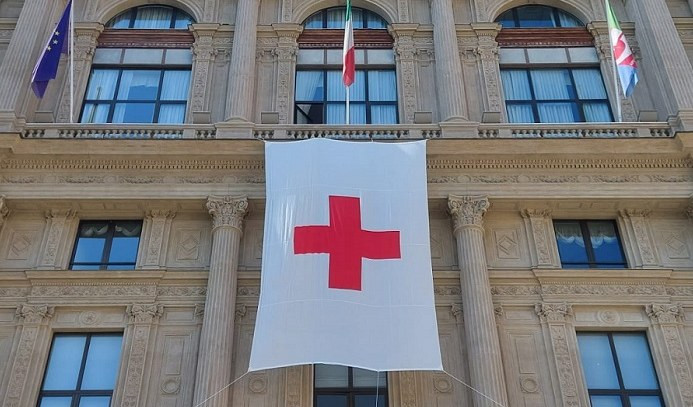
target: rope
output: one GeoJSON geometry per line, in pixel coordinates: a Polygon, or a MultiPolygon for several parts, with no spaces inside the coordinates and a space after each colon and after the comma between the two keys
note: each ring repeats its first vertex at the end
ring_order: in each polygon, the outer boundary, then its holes
{"type": "Polygon", "coordinates": [[[490,401],[494,404],[500,407],[505,407],[505,406],[492,398],[468,384],[444,370],[441,371],[446,374],[450,377],[479,395],[486,399],[490,401]]]}
{"type": "Polygon", "coordinates": [[[225,390],[237,382],[249,373],[250,373],[250,371],[246,371],[245,373],[228,384],[201,402],[195,405],[194,407],[199,407],[205,405],[208,401],[212,399],[225,390]]]}
{"type": "Polygon", "coordinates": [[[380,371],[376,371],[376,392],[375,403],[375,407],[378,407],[379,389],[379,379],[380,371]]]}

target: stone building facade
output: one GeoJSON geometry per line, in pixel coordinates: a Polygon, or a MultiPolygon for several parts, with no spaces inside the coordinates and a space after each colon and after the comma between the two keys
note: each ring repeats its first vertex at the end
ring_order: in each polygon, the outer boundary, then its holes
{"type": "MultiPolygon", "coordinates": [[[[367,123],[391,111],[390,124],[320,124],[299,119],[299,72],[328,64],[336,42],[326,29],[311,35],[311,16],[344,4],[336,0],[79,0],[75,2],[74,109],[71,114],[66,56],[43,99],[36,99],[30,88],[32,69],[64,7],[64,0],[1,0],[0,5],[0,401],[1,406],[78,405],[80,397],[115,406],[320,406],[317,369],[303,366],[252,373],[222,391],[247,369],[259,293],[265,196],[263,142],[321,137],[387,141],[427,139],[431,248],[440,341],[446,370],[503,406],[656,406],[693,406],[693,52],[693,3],[682,0],[612,0],[640,67],[640,82],[629,100],[615,94],[603,2],[596,0],[354,0],[353,4],[384,24],[355,37],[369,59],[389,55],[390,61],[374,63],[372,70],[392,71],[397,95],[380,104],[368,101],[367,123]],[[601,97],[572,96],[574,120],[540,124],[549,105],[534,93],[531,99],[516,101],[510,71],[540,75],[533,68],[583,72],[603,80],[601,97]],[[149,124],[117,123],[147,113],[145,104],[134,107],[108,94],[109,78],[95,94],[97,72],[119,72],[141,70],[155,58],[160,73],[170,63],[190,83],[182,96],[157,94],[149,124]],[[90,351],[77,355],[78,389],[51,385],[51,363],[70,365],[69,352],[58,352],[58,337],[102,347],[117,336],[110,389],[87,390],[90,351]],[[80,241],[98,234],[102,224],[115,229],[106,239],[136,242],[131,263],[80,264],[80,241]],[[168,29],[137,29],[135,10],[156,3],[176,11],[168,29]],[[613,356],[619,383],[597,389],[593,366],[599,366],[599,349],[613,356]],[[522,28],[521,8],[529,3],[544,6],[557,26],[522,28]],[[628,367],[639,373],[654,369],[654,383],[629,386],[628,367]],[[620,259],[612,264],[596,260],[603,242],[617,246],[620,259]],[[537,123],[521,123],[517,106],[530,106],[537,123]],[[568,250],[587,250],[589,259],[571,264],[568,250]],[[612,225],[612,232],[589,237],[595,224],[612,225]],[[304,62],[318,50],[324,50],[328,62],[304,62]],[[615,122],[616,98],[622,98],[623,122],[615,122]],[[567,222],[580,227],[574,236],[562,232],[567,222]],[[586,122],[598,110],[610,120],[586,122]],[[510,28],[503,19],[511,14],[521,28],[510,28]],[[583,249],[571,246],[579,234],[583,249]]],[[[383,392],[388,407],[490,406],[495,404],[441,372],[389,372],[383,392]]],[[[320,111],[328,120],[330,100],[321,100],[320,111]]],[[[139,82],[130,91],[147,93],[147,83],[139,82]]],[[[349,406],[359,405],[349,385],[349,406]]]]}

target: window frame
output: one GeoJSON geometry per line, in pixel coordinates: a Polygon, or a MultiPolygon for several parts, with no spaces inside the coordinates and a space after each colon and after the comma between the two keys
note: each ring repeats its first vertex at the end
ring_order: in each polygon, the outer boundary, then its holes
{"type": "MultiPolygon", "coordinates": [[[[630,407],[630,396],[658,396],[663,407],[666,406],[664,399],[660,380],[655,365],[651,347],[646,332],[640,331],[625,332],[623,331],[605,331],[583,330],[576,332],[577,336],[581,334],[598,334],[607,336],[613,360],[619,386],[619,389],[590,389],[585,384],[590,402],[592,396],[619,396],[620,398],[622,407],[630,407]],[[658,390],[652,390],[638,389],[632,390],[626,389],[624,383],[620,366],[613,338],[613,334],[625,334],[642,336],[645,338],[649,351],[649,357],[654,370],[654,375],[657,382],[658,390]]],[[[584,376],[584,368],[582,371],[584,376]]],[[[580,350],[578,345],[578,352],[580,350]]]]}
{"type": "MultiPolygon", "coordinates": [[[[627,269],[628,267],[628,260],[625,254],[621,234],[619,230],[618,222],[612,219],[553,219],[552,224],[554,228],[554,235],[558,241],[555,230],[555,224],[562,222],[578,222],[582,235],[583,240],[585,244],[585,249],[587,256],[587,264],[589,269],[609,269],[613,267],[599,267],[600,265],[615,266],[621,265],[624,267],[620,268],[616,267],[615,269],[627,269]],[[591,241],[591,236],[589,233],[588,222],[609,222],[613,225],[616,239],[617,239],[619,251],[623,261],[622,263],[602,263],[595,261],[594,250],[591,241]]],[[[573,263],[565,263],[560,257],[560,252],[558,249],[558,242],[556,242],[556,246],[561,264],[561,268],[565,269],[564,265],[574,265],[585,264],[585,262],[573,263]]],[[[579,269],[576,267],[569,267],[566,269],[579,269]]]]}
{"type": "Polygon", "coordinates": [[[574,19],[584,25],[582,19],[578,18],[572,13],[556,7],[539,4],[525,4],[509,9],[498,15],[494,22],[501,24],[503,29],[513,29],[517,28],[524,29],[540,29],[547,28],[551,29],[562,28],[577,28],[572,26],[566,27],[561,26],[560,17],[561,12],[566,14],[574,19]],[[542,7],[551,9],[551,14],[556,25],[552,27],[521,27],[518,9],[529,6],[534,7],[542,7]],[[502,21],[499,21],[502,16],[508,12],[512,13],[514,27],[506,27],[502,26],[502,21]]]}
{"type": "Polygon", "coordinates": [[[137,257],[140,251],[140,244],[142,243],[143,221],[140,219],[123,219],[101,220],[95,220],[90,219],[86,220],[81,220],[78,225],[77,234],[75,238],[69,265],[69,270],[80,271],[122,271],[135,270],[137,265],[137,257]],[[80,237],[79,235],[83,224],[94,223],[101,223],[99,222],[108,223],[109,229],[104,246],[100,263],[90,262],[82,262],[75,264],[78,266],[98,266],[98,268],[92,269],[74,269],[76,256],[80,237]],[[109,263],[108,260],[112,247],[113,240],[115,232],[115,224],[119,222],[139,222],[141,229],[138,238],[138,246],[135,255],[135,262],[113,262],[109,263]],[[132,269],[125,269],[109,270],[108,266],[128,266],[132,264],[132,269]]]}
{"type": "MultiPolygon", "coordinates": [[[[535,63],[517,64],[503,64],[499,66],[499,71],[510,70],[524,70],[527,77],[532,100],[509,100],[504,97],[506,112],[509,105],[531,105],[534,122],[527,124],[557,124],[552,122],[542,122],[539,113],[538,104],[545,103],[569,103],[577,105],[579,120],[567,123],[598,123],[586,121],[583,106],[586,103],[605,103],[608,107],[609,115],[610,119],[609,123],[614,121],[614,118],[607,88],[599,65],[584,63],[555,63],[539,64],[535,63]],[[553,70],[559,69],[567,70],[569,75],[572,92],[571,99],[537,99],[535,95],[534,84],[531,76],[530,71],[553,70]],[[573,72],[576,69],[594,69],[599,71],[606,95],[606,99],[580,99],[577,92],[577,87],[573,72]]],[[[508,122],[516,124],[523,124],[526,122],[508,122]]]]}
{"type": "Polygon", "coordinates": [[[82,396],[104,397],[107,396],[111,398],[111,404],[113,400],[113,394],[117,385],[118,376],[122,363],[122,350],[124,336],[122,331],[117,332],[56,332],[52,337],[48,355],[44,365],[44,370],[36,406],[40,407],[43,397],[71,397],[70,407],[78,407],[82,396]],[[120,335],[121,339],[121,358],[116,373],[116,382],[113,389],[109,390],[81,390],[82,383],[84,376],[87,359],[92,337],[97,336],[105,336],[108,335],[120,335]],[[48,366],[52,353],[53,344],[57,336],[70,337],[78,337],[85,336],[86,338],[75,390],[45,390],[43,389],[48,371],[48,366]]]}
{"type": "MultiPolygon", "coordinates": [[[[148,7],[157,7],[170,9],[172,10],[169,28],[157,28],[160,30],[187,30],[187,28],[176,28],[175,25],[177,18],[179,14],[186,16],[191,20],[191,24],[195,23],[194,17],[190,14],[176,7],[159,4],[143,4],[145,5],[135,6],[116,15],[107,22],[105,28],[117,30],[130,30],[137,29],[134,27],[140,7],[141,8],[148,7]],[[127,28],[116,28],[112,27],[112,22],[117,18],[128,13],[129,22],[127,28]]],[[[156,30],[158,29],[145,29],[148,30],[156,30]]]]}
{"type": "Polygon", "coordinates": [[[355,403],[355,396],[359,395],[374,396],[383,396],[385,401],[381,407],[389,407],[389,380],[387,372],[376,372],[376,374],[385,373],[385,380],[384,387],[379,386],[375,387],[353,387],[353,367],[349,366],[345,366],[348,370],[348,387],[321,387],[319,388],[315,386],[316,375],[315,374],[315,365],[313,365],[313,406],[318,407],[317,399],[319,395],[344,395],[347,399],[347,407],[354,407],[355,403]]]}
{"type": "MultiPolygon", "coordinates": [[[[346,6],[336,6],[322,9],[312,14],[302,22],[302,26],[304,26],[304,30],[344,30],[344,28],[332,28],[328,27],[328,22],[327,18],[329,11],[339,9],[346,9],[346,6]],[[309,27],[305,27],[306,23],[318,14],[321,14],[322,27],[318,28],[309,27]]],[[[354,27],[354,31],[359,30],[386,30],[388,23],[384,18],[377,13],[365,8],[357,7],[352,7],[352,17],[354,10],[361,10],[361,22],[364,27],[354,27]],[[380,27],[372,28],[368,27],[368,14],[379,18],[383,22],[385,27],[380,27]]]]}

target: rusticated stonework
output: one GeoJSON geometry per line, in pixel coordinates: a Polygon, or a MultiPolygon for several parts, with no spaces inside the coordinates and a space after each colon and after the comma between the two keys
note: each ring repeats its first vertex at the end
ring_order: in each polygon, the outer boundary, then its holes
{"type": "Polygon", "coordinates": [[[206,205],[209,212],[213,219],[213,226],[215,229],[221,227],[232,227],[243,230],[243,220],[248,210],[248,201],[246,197],[238,197],[226,196],[220,197],[214,196],[210,196],[207,201],[206,205]]]}
{"type": "Polygon", "coordinates": [[[491,205],[486,197],[478,196],[456,196],[450,195],[448,199],[448,208],[453,220],[454,228],[456,230],[462,227],[472,226],[483,227],[483,216],[491,205]]]}

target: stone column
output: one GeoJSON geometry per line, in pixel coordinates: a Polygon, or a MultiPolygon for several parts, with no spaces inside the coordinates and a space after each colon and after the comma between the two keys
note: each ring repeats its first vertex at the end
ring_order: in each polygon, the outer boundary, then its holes
{"type": "Polygon", "coordinates": [[[16,313],[21,322],[21,331],[12,363],[11,373],[5,397],[1,405],[5,407],[15,407],[28,406],[35,402],[39,389],[36,377],[40,377],[41,364],[44,363],[50,341],[50,332],[47,324],[54,314],[54,307],[45,305],[21,304],[17,309],[16,313]]]}
{"type": "Polygon", "coordinates": [[[47,26],[54,24],[48,21],[55,7],[64,7],[64,1],[44,0],[26,0],[23,6],[9,45],[0,66],[0,125],[0,130],[13,130],[19,123],[16,118],[22,115],[23,106],[28,92],[31,93],[30,84],[32,69],[36,62],[39,53],[45,45],[46,40],[45,35],[47,26]]]}
{"type": "Polygon", "coordinates": [[[227,113],[227,118],[232,121],[251,122],[254,104],[255,72],[258,10],[259,6],[259,0],[239,0],[236,15],[229,74],[227,113]]]}
{"type": "Polygon", "coordinates": [[[194,123],[208,123],[211,121],[210,102],[211,92],[209,91],[211,86],[212,76],[210,73],[216,56],[216,51],[213,45],[213,38],[220,24],[192,24],[192,30],[195,40],[192,48],[194,61],[193,76],[191,89],[190,111],[192,114],[192,119],[194,123]]]}
{"type": "Polygon", "coordinates": [[[278,24],[276,23],[272,25],[278,37],[278,44],[274,51],[277,58],[277,78],[276,101],[276,108],[279,115],[279,124],[288,124],[293,123],[293,115],[294,83],[296,59],[298,48],[297,39],[303,29],[301,25],[293,24],[278,24]]]}
{"type": "MultiPolygon", "coordinates": [[[[449,210],[453,220],[461,275],[461,284],[463,304],[464,328],[467,345],[467,352],[472,386],[502,405],[508,406],[499,340],[491,294],[491,290],[486,261],[484,242],[483,216],[489,207],[488,198],[480,196],[454,196],[450,195],[448,203],[449,210]]],[[[476,393],[473,398],[475,406],[490,406],[489,401],[476,393]]]]}
{"type": "Polygon", "coordinates": [[[147,387],[145,377],[145,367],[151,340],[153,326],[163,314],[163,304],[132,304],[127,307],[126,311],[130,319],[130,325],[126,339],[124,359],[125,377],[122,387],[122,396],[115,395],[113,406],[136,407],[142,405],[145,398],[142,393],[147,387]]]}
{"type": "Polygon", "coordinates": [[[473,24],[473,28],[478,38],[478,45],[476,51],[479,63],[479,67],[483,81],[482,89],[484,93],[483,103],[484,111],[489,112],[504,112],[500,89],[501,83],[499,65],[499,46],[495,39],[501,28],[499,24],[495,23],[488,24],[473,24]]]}
{"type": "Polygon", "coordinates": [[[622,229],[628,237],[627,239],[622,239],[622,243],[630,248],[630,254],[629,258],[631,268],[639,268],[644,269],[660,267],[657,252],[647,218],[649,217],[650,211],[645,209],[626,209],[619,212],[621,224],[624,225],[622,229]]]}
{"type": "Polygon", "coordinates": [[[433,24],[433,38],[435,54],[436,82],[439,117],[441,121],[454,121],[465,120],[467,108],[462,69],[458,47],[455,25],[451,0],[431,0],[431,12],[433,24]]]}
{"type": "Polygon", "coordinates": [[[417,109],[417,92],[415,47],[413,36],[418,27],[418,24],[404,24],[400,23],[391,25],[389,30],[394,39],[394,49],[397,65],[397,75],[399,82],[398,87],[400,95],[402,123],[411,124],[414,122],[414,114],[417,109]]]}
{"type": "Polygon", "coordinates": [[[68,248],[71,247],[74,241],[74,230],[77,225],[76,212],[70,209],[55,209],[45,213],[47,223],[41,247],[38,268],[46,270],[55,269],[64,269],[67,265],[69,255],[68,248]]]}
{"type": "Polygon", "coordinates": [[[147,211],[144,222],[142,234],[143,239],[141,245],[142,249],[138,255],[138,259],[137,264],[143,269],[161,269],[165,268],[168,238],[170,232],[172,221],[175,216],[175,211],[164,209],[154,209],[147,211]]]}
{"type": "Polygon", "coordinates": [[[661,381],[660,385],[667,405],[676,406],[693,406],[693,367],[691,363],[686,341],[686,334],[683,329],[684,312],[681,304],[651,304],[646,306],[646,311],[652,322],[652,333],[651,337],[653,358],[658,369],[658,376],[661,381]]]}
{"type": "MultiPolygon", "coordinates": [[[[75,28],[74,73],[74,122],[79,122],[79,115],[89,79],[93,57],[98,43],[98,38],[104,28],[100,23],[76,23],[75,28]]],[[[70,121],[70,81],[69,72],[67,69],[63,83],[63,87],[57,111],[56,122],[67,123],[70,121]]]]}
{"type": "Polygon", "coordinates": [[[579,373],[580,365],[577,347],[577,341],[572,324],[572,305],[565,303],[541,303],[535,305],[535,311],[539,317],[544,334],[547,352],[551,362],[551,378],[554,384],[555,405],[559,405],[571,407],[576,406],[589,406],[590,404],[584,392],[577,390],[583,388],[579,383],[579,373]]]}
{"type": "MultiPolygon", "coordinates": [[[[213,218],[212,249],[202,330],[200,339],[193,405],[200,403],[230,383],[232,379],[233,340],[236,294],[238,257],[244,217],[248,208],[247,198],[226,196],[222,197],[209,196],[206,206],[213,218]]],[[[227,407],[229,402],[229,389],[218,394],[207,402],[206,407],[227,407]]]]}

